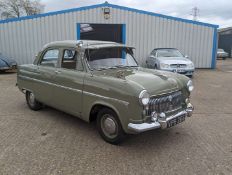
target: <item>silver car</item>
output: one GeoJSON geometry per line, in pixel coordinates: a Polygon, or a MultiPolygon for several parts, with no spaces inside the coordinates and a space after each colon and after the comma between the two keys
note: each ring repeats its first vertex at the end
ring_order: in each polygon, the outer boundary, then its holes
{"type": "Polygon", "coordinates": [[[157,69],[161,70],[174,72],[186,75],[191,77],[193,74],[195,69],[192,61],[188,59],[188,57],[183,55],[178,49],[172,48],[157,48],[152,51],[146,61],[147,67],[150,68],[157,69]]]}
{"type": "Polygon", "coordinates": [[[219,48],[217,51],[217,58],[222,58],[224,61],[227,57],[228,59],[229,54],[222,49],[219,48]]]}

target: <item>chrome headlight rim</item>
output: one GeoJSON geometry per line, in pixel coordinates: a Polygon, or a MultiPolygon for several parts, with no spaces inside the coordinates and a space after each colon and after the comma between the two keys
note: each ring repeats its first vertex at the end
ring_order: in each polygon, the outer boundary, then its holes
{"type": "Polygon", "coordinates": [[[194,69],[194,64],[193,63],[189,63],[188,65],[187,63],[187,68],[194,69]]]}
{"type": "Polygon", "coordinates": [[[165,69],[170,68],[170,65],[166,63],[160,63],[160,67],[161,69],[165,69]]]}
{"type": "Polygon", "coordinates": [[[189,80],[187,84],[188,91],[191,92],[193,91],[194,87],[192,81],[193,80],[189,80]]]}
{"type": "Polygon", "coordinates": [[[148,92],[146,91],[148,90],[142,90],[139,95],[139,103],[144,106],[148,105],[150,98],[150,96],[148,92]]]}

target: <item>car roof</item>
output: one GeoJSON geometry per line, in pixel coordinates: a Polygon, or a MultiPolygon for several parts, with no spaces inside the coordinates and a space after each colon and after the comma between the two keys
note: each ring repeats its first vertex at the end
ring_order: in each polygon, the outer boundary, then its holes
{"type": "Polygon", "coordinates": [[[118,43],[109,41],[105,41],[91,40],[65,40],[61,41],[57,41],[51,42],[45,45],[44,48],[53,47],[58,47],[56,46],[65,47],[76,47],[80,46],[81,48],[88,49],[95,49],[109,47],[126,47],[133,48],[133,47],[118,43]]]}
{"type": "Polygon", "coordinates": [[[176,48],[156,48],[153,50],[161,50],[170,49],[179,50],[176,48]]]}

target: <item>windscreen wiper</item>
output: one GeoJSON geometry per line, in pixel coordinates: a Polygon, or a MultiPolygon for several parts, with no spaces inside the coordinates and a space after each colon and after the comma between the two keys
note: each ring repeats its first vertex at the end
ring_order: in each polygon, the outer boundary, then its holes
{"type": "Polygon", "coordinates": [[[138,66],[127,66],[130,67],[140,67],[138,66]]]}
{"type": "Polygon", "coordinates": [[[119,68],[128,67],[130,66],[122,65],[117,65],[113,67],[119,68]]]}
{"type": "Polygon", "coordinates": [[[139,66],[135,66],[123,65],[118,65],[114,67],[122,68],[126,67],[127,68],[133,67],[137,67],[139,66]]]}
{"type": "Polygon", "coordinates": [[[94,70],[100,71],[109,69],[110,68],[105,68],[101,67],[103,68],[95,68],[94,70]]]}

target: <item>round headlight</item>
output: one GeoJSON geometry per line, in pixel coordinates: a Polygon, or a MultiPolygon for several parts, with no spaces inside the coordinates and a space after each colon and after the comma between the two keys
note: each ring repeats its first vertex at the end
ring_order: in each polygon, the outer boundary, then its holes
{"type": "Polygon", "coordinates": [[[189,92],[193,91],[194,87],[192,81],[190,79],[187,84],[187,87],[189,92]]]}
{"type": "Polygon", "coordinates": [[[188,64],[187,63],[187,68],[194,68],[194,64],[192,63],[188,64]]]}
{"type": "Polygon", "coordinates": [[[167,68],[169,68],[169,64],[164,63],[160,63],[160,67],[164,69],[167,68]]]}
{"type": "Polygon", "coordinates": [[[139,95],[139,100],[140,104],[145,106],[146,105],[149,103],[150,97],[150,96],[146,90],[142,90],[139,95]]]}

